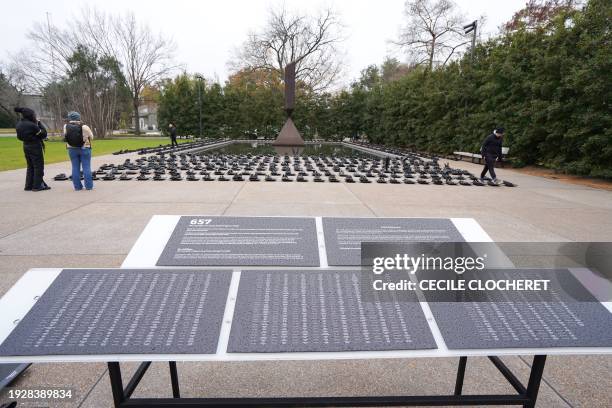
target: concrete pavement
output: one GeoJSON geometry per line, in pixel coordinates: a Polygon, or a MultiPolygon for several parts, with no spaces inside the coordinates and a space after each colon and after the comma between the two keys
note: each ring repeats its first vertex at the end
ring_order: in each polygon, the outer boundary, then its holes
{"type": "MultiPolygon", "coordinates": [[[[0,296],[31,267],[118,267],[151,216],[155,214],[377,216],[434,217],[474,217],[495,241],[610,241],[612,237],[612,192],[521,174],[508,169],[498,169],[499,177],[518,183],[519,188],[469,187],[458,186],[324,183],[176,182],[97,181],[93,191],[74,192],[70,182],[53,182],[55,173],[69,173],[69,163],[57,163],[46,167],[47,179],[53,190],[36,193],[22,191],[25,170],[0,172],[0,296]]],[[[179,374],[183,393],[187,396],[238,396],[327,395],[428,394],[452,392],[457,361],[453,359],[374,361],[235,363],[179,363],[179,374]]],[[[538,403],[539,407],[612,406],[612,357],[549,357],[538,403]]],[[[14,387],[71,387],[76,395],[73,401],[51,406],[86,407],[110,407],[112,402],[105,364],[39,364],[33,366],[15,383],[14,387]]],[[[499,373],[484,359],[468,359],[465,393],[511,391],[499,373]]],[[[154,363],[135,395],[170,396],[167,365],[154,363]]],[[[529,370],[530,358],[512,357],[503,360],[526,380],[529,370]]],[[[132,155],[94,157],[94,168],[103,163],[119,163],[132,155]]],[[[451,162],[451,166],[478,172],[481,166],[463,162],[451,162]]],[[[0,403],[7,401],[6,394],[1,394],[0,403]]]]}

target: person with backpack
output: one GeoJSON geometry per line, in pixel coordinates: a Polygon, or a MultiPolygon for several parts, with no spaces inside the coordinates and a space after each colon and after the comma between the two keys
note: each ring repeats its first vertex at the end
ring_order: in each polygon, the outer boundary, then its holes
{"type": "Polygon", "coordinates": [[[93,182],[91,168],[91,161],[93,132],[89,127],[81,122],[81,115],[77,112],[73,111],[68,113],[67,117],[68,123],[64,125],[63,133],[67,149],[72,165],[72,181],[75,191],[79,191],[83,189],[83,185],[81,182],[81,168],[85,184],[85,190],[93,190],[93,182]]]}
{"type": "Polygon", "coordinates": [[[178,147],[177,138],[177,130],[176,126],[172,123],[170,123],[169,126],[169,131],[171,139],[171,146],[174,147],[178,147]]]}
{"type": "Polygon", "coordinates": [[[497,184],[501,182],[497,179],[495,171],[495,163],[497,159],[501,163],[503,158],[502,155],[502,144],[504,133],[504,127],[498,127],[489,135],[484,139],[481,149],[481,154],[485,162],[485,164],[480,177],[481,182],[485,181],[484,177],[488,171],[492,179],[492,183],[497,184]]]}
{"type": "Polygon", "coordinates": [[[24,191],[42,191],[52,189],[43,181],[44,171],[44,141],[47,137],[47,131],[40,121],[37,120],[35,112],[31,108],[17,107],[13,110],[21,114],[21,118],[16,127],[17,138],[23,142],[23,146],[24,154],[27,165],[26,179],[24,191]]]}

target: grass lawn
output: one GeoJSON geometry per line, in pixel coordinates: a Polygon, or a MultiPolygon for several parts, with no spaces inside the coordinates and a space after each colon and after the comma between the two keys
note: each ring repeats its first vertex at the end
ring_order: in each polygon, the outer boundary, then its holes
{"type": "MultiPolygon", "coordinates": [[[[121,140],[113,139],[102,139],[94,140],[92,152],[94,156],[109,154],[124,149],[128,149],[132,150],[144,147],[155,147],[161,144],[169,144],[169,138],[144,139],[132,139],[126,138],[121,140]]],[[[14,138],[8,137],[4,137],[0,139],[0,171],[9,170],[26,167],[26,164],[23,153],[22,142],[14,138]]],[[[65,161],[69,160],[64,141],[57,140],[46,142],[45,163],[52,163],[65,161]]],[[[179,144],[188,140],[178,140],[179,144]]]]}

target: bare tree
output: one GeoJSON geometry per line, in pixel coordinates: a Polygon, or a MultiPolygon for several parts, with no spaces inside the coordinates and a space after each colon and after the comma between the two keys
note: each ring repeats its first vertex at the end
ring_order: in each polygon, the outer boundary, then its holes
{"type": "Polygon", "coordinates": [[[172,64],[172,57],[175,46],[173,41],[166,39],[160,34],[154,34],[147,25],[138,24],[133,13],[114,19],[112,23],[115,41],[111,44],[112,55],[116,57],[122,64],[127,86],[130,90],[134,112],[136,134],[140,134],[139,111],[142,93],[145,87],[168,75],[177,67],[172,64]]]}
{"type": "Polygon", "coordinates": [[[407,53],[412,62],[418,64],[425,64],[430,71],[434,66],[446,64],[456,52],[460,48],[468,43],[463,36],[462,24],[464,20],[452,0],[407,0],[405,4],[405,12],[407,19],[406,25],[401,29],[399,37],[394,43],[407,53]]]}
{"type": "MultiPolygon", "coordinates": [[[[30,32],[28,37],[32,40],[28,49],[14,56],[13,60],[20,66],[31,87],[41,92],[45,87],[66,77],[71,68],[69,61],[79,47],[83,45],[101,58],[115,58],[119,63],[123,73],[124,85],[130,90],[132,106],[134,113],[136,134],[140,133],[139,109],[143,90],[161,78],[170,74],[176,67],[172,63],[173,51],[175,47],[173,41],[153,32],[147,25],[139,24],[132,12],[121,16],[109,15],[94,9],[85,8],[64,31],[54,26],[49,22],[36,24],[30,32]]],[[[61,105],[58,100],[55,105],[61,105]]]]}
{"type": "Polygon", "coordinates": [[[313,16],[289,13],[284,7],[276,10],[271,9],[267,25],[262,31],[251,33],[241,49],[236,53],[234,61],[229,64],[236,72],[242,69],[265,70],[276,71],[282,78],[284,74],[284,67],[291,62],[296,62],[296,79],[314,90],[324,90],[332,84],[342,70],[337,45],[343,40],[341,32],[342,26],[337,15],[330,9],[321,10],[317,16],[313,16]]]}
{"type": "Polygon", "coordinates": [[[41,94],[46,105],[53,113],[54,118],[53,129],[60,129],[62,124],[62,115],[65,111],[65,105],[60,94],[53,85],[63,81],[70,69],[69,60],[78,47],[78,37],[68,29],[64,30],[52,25],[48,17],[45,23],[35,23],[28,33],[29,42],[26,47],[16,54],[12,55],[12,64],[15,68],[24,85],[24,90],[29,93],[41,94]]]}
{"type": "Polygon", "coordinates": [[[178,66],[173,64],[172,58],[174,53],[175,45],[173,41],[165,37],[160,33],[154,33],[149,26],[138,23],[133,13],[114,16],[105,14],[96,9],[84,8],[81,14],[82,18],[76,23],[74,31],[81,33],[82,39],[90,48],[100,50],[103,55],[111,56],[117,59],[121,65],[125,80],[125,84],[130,91],[135,124],[135,133],[140,134],[139,108],[141,104],[142,92],[146,87],[171,74],[178,66]]]}

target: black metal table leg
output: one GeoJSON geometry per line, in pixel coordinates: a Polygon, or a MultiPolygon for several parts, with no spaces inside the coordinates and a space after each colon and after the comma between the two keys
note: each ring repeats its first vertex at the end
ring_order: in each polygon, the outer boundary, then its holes
{"type": "Polygon", "coordinates": [[[462,394],[462,390],[464,379],[467,360],[467,356],[461,356],[459,362],[458,369],[456,378],[456,382],[455,386],[454,395],[460,395],[462,394]]]}
{"type": "Polygon", "coordinates": [[[535,406],[538,395],[540,385],[544,370],[546,358],[546,355],[536,355],[533,359],[531,372],[529,378],[526,392],[526,396],[530,399],[529,403],[523,405],[524,408],[534,408],[535,406]]]}
{"type": "Polygon", "coordinates": [[[124,388],[124,393],[125,399],[129,399],[135,390],[146,373],[152,362],[142,362],[136,370],[132,377],[124,388]]]}
{"type": "Polygon", "coordinates": [[[108,365],[109,378],[110,380],[114,403],[116,408],[120,406],[126,399],[124,392],[122,381],[120,366],[118,362],[110,362],[106,365],[108,365]]]}
{"type": "Polygon", "coordinates": [[[472,405],[520,405],[526,408],[535,408],[546,359],[546,355],[536,355],[533,360],[528,385],[526,389],[504,363],[498,357],[488,357],[515,389],[519,393],[495,395],[491,394],[477,395],[462,395],[462,391],[467,361],[467,356],[460,357],[454,395],[409,396],[386,396],[308,397],[244,398],[181,398],[180,395],[177,366],[175,361],[169,361],[170,374],[173,398],[132,398],[131,396],[151,362],[144,362],[139,367],[124,390],[119,362],[109,362],[108,367],[115,408],[146,407],[175,408],[213,406],[223,406],[227,408],[260,407],[282,407],[379,406],[432,406],[451,405],[455,406],[472,405]]]}
{"type": "Polygon", "coordinates": [[[498,370],[515,389],[518,393],[522,395],[526,395],[526,389],[522,383],[503,362],[499,357],[495,356],[489,356],[489,359],[494,365],[498,370]]]}
{"type": "Polygon", "coordinates": [[[180,398],[180,392],[179,385],[177,368],[176,363],[175,361],[170,361],[169,364],[171,382],[172,388],[173,398],[180,398]]]}

